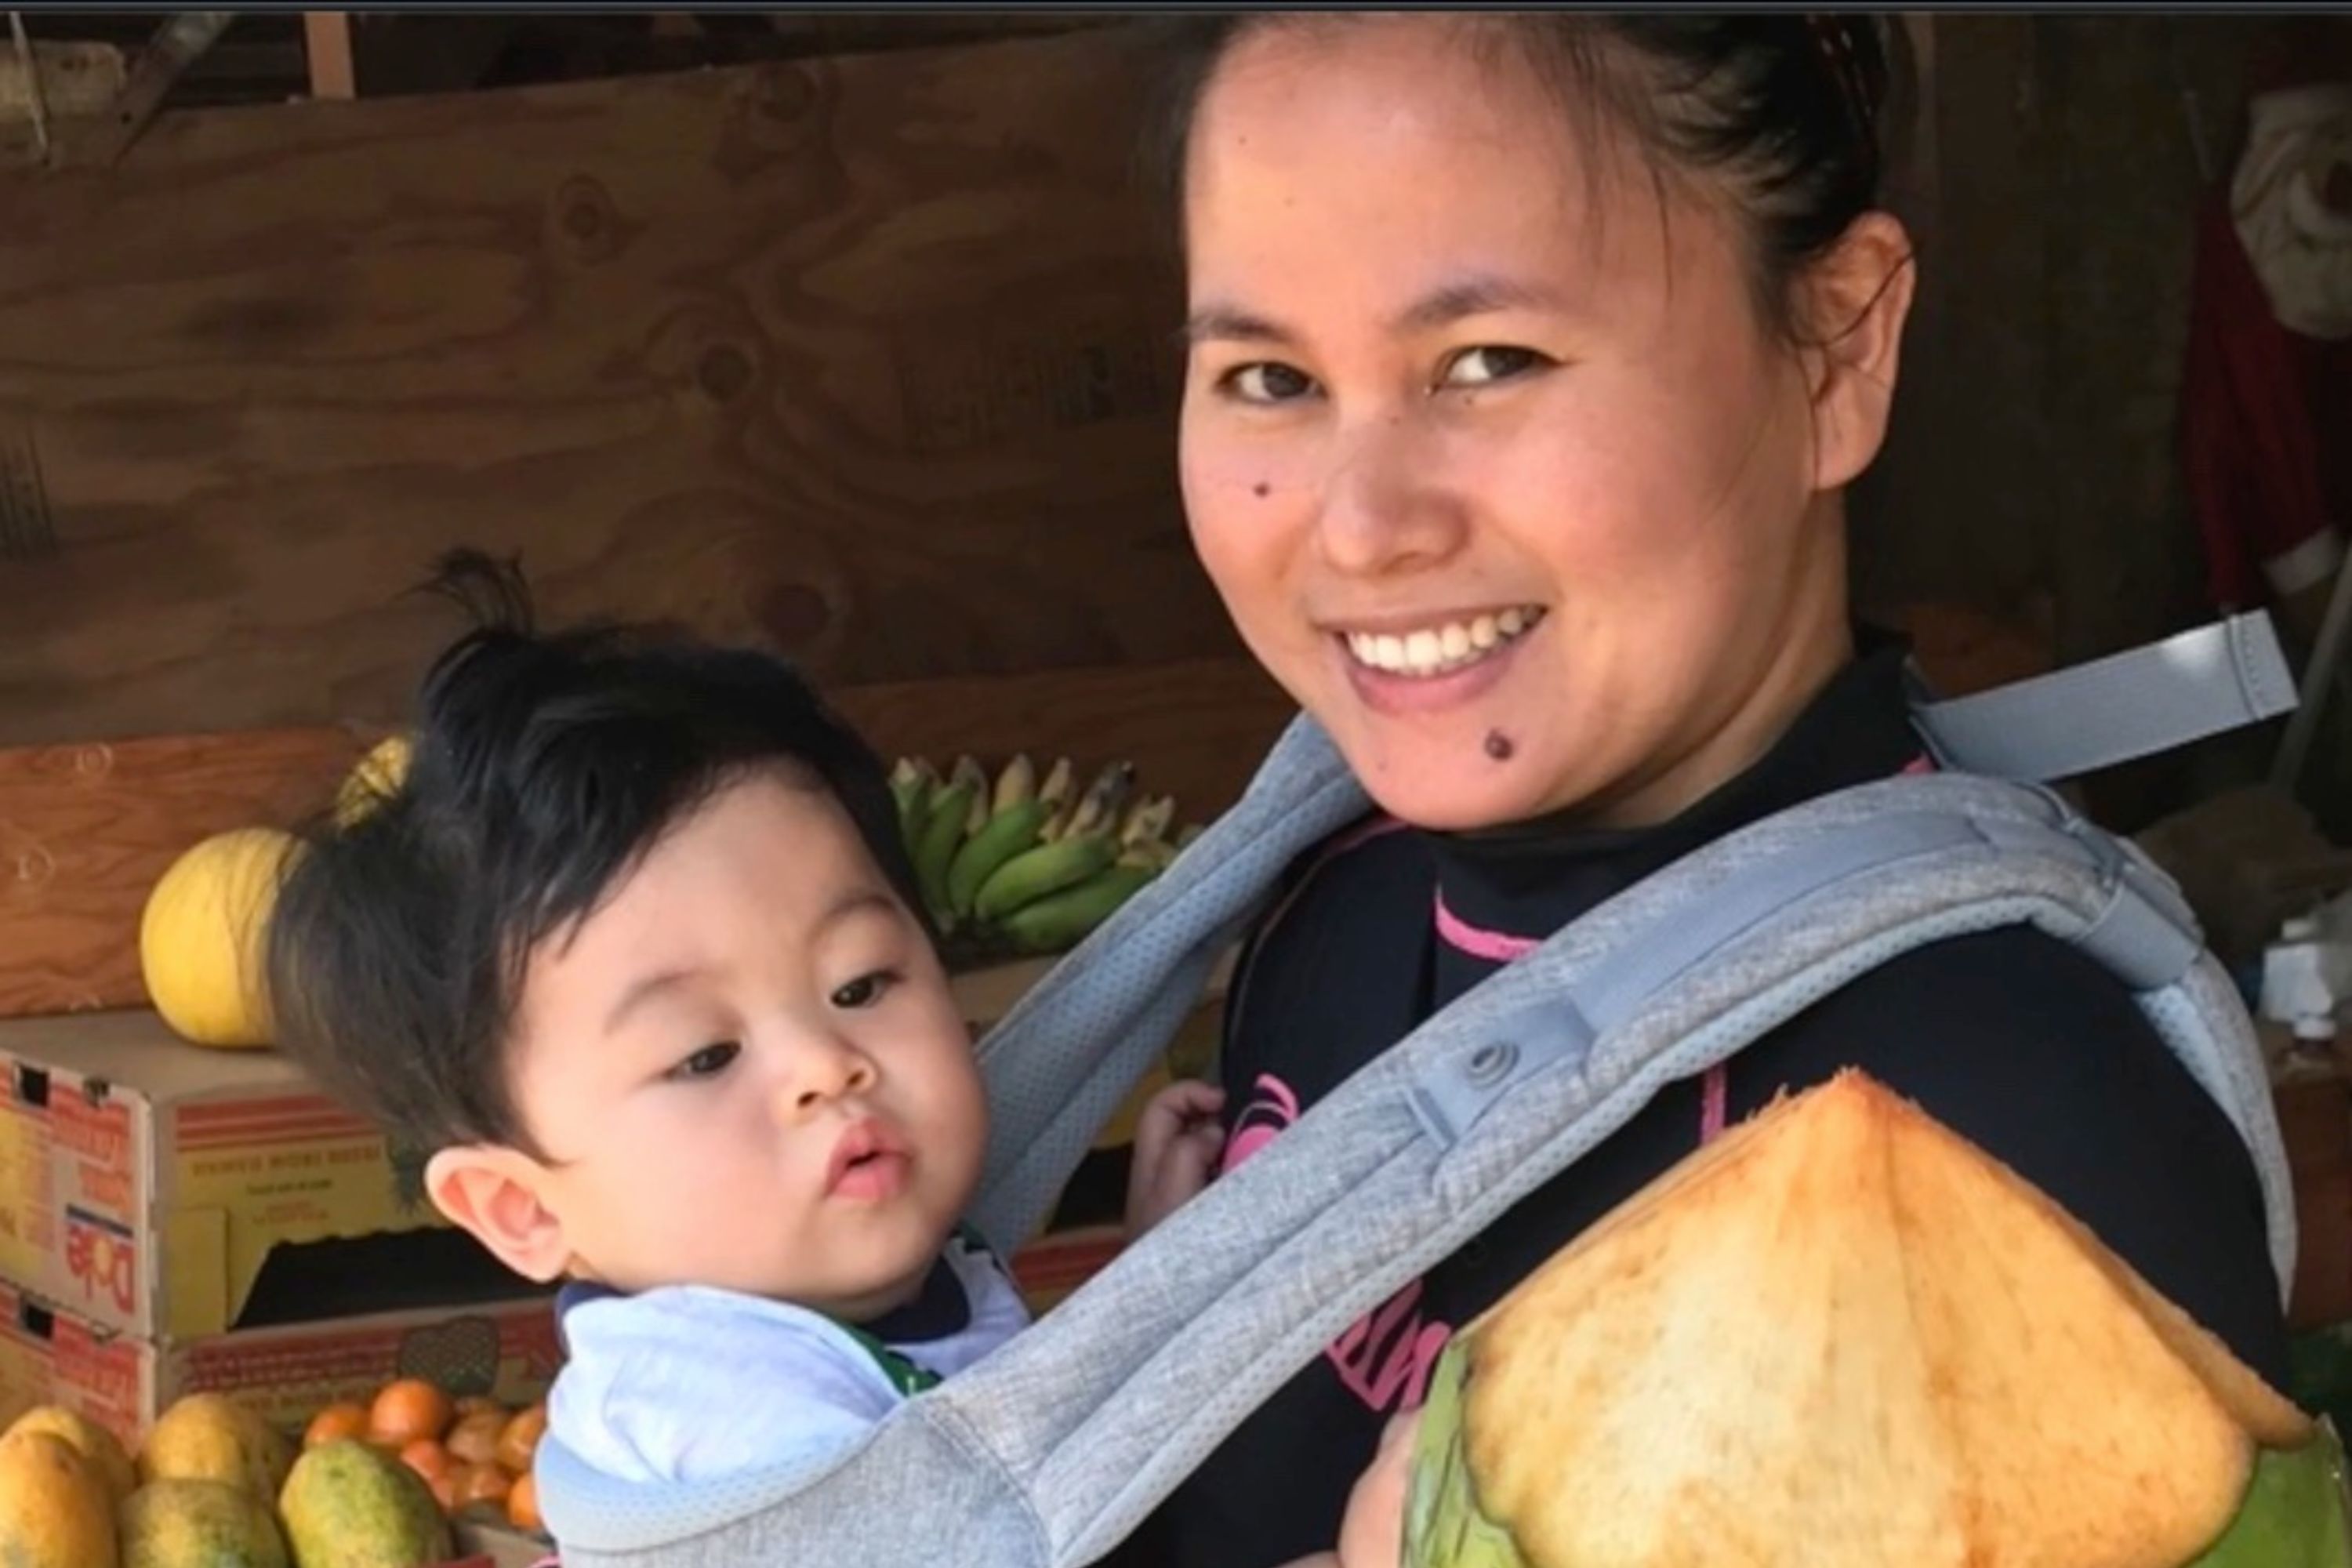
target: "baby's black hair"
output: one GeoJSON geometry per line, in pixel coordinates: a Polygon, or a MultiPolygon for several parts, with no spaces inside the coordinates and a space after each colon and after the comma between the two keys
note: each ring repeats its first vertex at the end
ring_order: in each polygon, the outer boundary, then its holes
{"type": "Polygon", "coordinates": [[[411,760],[398,786],[308,831],[280,889],[268,943],[267,979],[277,1041],[337,1096],[380,1122],[409,1160],[440,1148],[486,1142],[537,1152],[509,1092],[507,1047],[527,957],[542,942],[590,913],[670,826],[746,773],[778,767],[835,795],[879,868],[919,923],[925,921],[882,763],[786,660],[761,650],[719,647],[666,628],[603,623],[556,633],[538,632],[519,565],[463,550],[443,557],[426,587],[467,607],[476,626],[437,658],[422,683],[411,760]]]}

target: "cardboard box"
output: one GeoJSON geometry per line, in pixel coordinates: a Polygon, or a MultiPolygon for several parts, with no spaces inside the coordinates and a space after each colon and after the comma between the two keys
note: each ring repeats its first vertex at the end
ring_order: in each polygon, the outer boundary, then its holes
{"type": "Polygon", "coordinates": [[[20,1293],[0,1286],[0,1424],[37,1404],[58,1403],[80,1411],[133,1444],[159,1413],[184,1394],[205,1391],[233,1394],[290,1430],[299,1430],[320,1406],[338,1399],[363,1397],[395,1376],[427,1376],[457,1395],[483,1394],[516,1406],[542,1395],[562,1358],[551,1300],[543,1296],[480,1306],[349,1318],[328,1322],[241,1331],[175,1343],[111,1333],[69,1313],[50,1310],[20,1293]]]}
{"type": "Polygon", "coordinates": [[[272,1051],[208,1051],[176,1039],[152,1011],[139,1010],[0,1021],[0,1279],[101,1328],[148,1339],[188,1340],[223,1333],[237,1323],[272,1249],[320,1240],[440,1227],[437,1215],[399,1198],[383,1134],[324,1097],[290,1060],[272,1051]]]}

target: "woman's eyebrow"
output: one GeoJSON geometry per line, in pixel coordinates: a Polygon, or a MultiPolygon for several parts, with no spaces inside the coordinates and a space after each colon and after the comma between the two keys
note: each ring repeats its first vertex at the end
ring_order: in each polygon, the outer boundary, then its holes
{"type": "MultiPolygon", "coordinates": [[[[1565,313],[1570,309],[1565,298],[1553,289],[1501,274],[1476,272],[1438,287],[1400,311],[1390,322],[1391,331],[1403,334],[1430,331],[1472,316],[1511,310],[1534,310],[1565,313]]],[[[1181,332],[1185,342],[1194,345],[1217,341],[1295,346],[1297,335],[1278,322],[1236,306],[1213,301],[1192,311],[1181,332]]]]}
{"type": "Polygon", "coordinates": [[[1294,334],[1276,322],[1233,306],[1213,303],[1192,310],[1183,325],[1182,335],[1187,343],[1195,344],[1214,341],[1268,342],[1286,345],[1295,343],[1294,334]]]}
{"type": "Polygon", "coordinates": [[[1536,283],[1501,274],[1473,273],[1433,289],[1399,313],[1391,322],[1392,330],[1401,332],[1426,331],[1470,316],[1512,310],[1532,310],[1562,312],[1569,310],[1568,301],[1557,291],[1536,283]]]}

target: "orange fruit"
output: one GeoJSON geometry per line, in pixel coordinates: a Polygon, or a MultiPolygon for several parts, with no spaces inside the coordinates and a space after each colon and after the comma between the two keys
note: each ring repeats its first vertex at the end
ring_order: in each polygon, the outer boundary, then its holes
{"type": "Polygon", "coordinates": [[[517,1475],[527,1474],[531,1469],[536,1448],[546,1428],[548,1416],[545,1404],[534,1404],[518,1414],[505,1426],[499,1438],[495,1457],[499,1464],[517,1475]]]}
{"type": "Polygon", "coordinates": [[[445,1439],[446,1448],[453,1458],[477,1466],[496,1463],[506,1420],[501,1415],[489,1412],[479,1412],[460,1416],[445,1439]]]}
{"type": "Polygon", "coordinates": [[[504,1504],[509,1494],[513,1479],[495,1463],[473,1467],[456,1489],[460,1508],[478,1503],[504,1504]]]}
{"type": "Polygon", "coordinates": [[[316,1413],[305,1432],[302,1445],[307,1448],[331,1440],[362,1437],[368,1426],[369,1414],[367,1407],[356,1402],[344,1401],[329,1405],[316,1413]]]}
{"type": "Polygon", "coordinates": [[[461,1505],[461,1490],[474,1468],[453,1460],[441,1474],[431,1480],[430,1489],[445,1513],[455,1513],[461,1505]]]}
{"type": "Polygon", "coordinates": [[[494,1413],[503,1421],[511,1414],[506,1407],[495,1399],[478,1395],[458,1397],[454,1404],[454,1415],[459,1421],[469,1415],[494,1413]]]}
{"type": "Polygon", "coordinates": [[[436,1439],[420,1436],[402,1446],[398,1453],[398,1458],[430,1484],[449,1469],[453,1462],[451,1454],[436,1439]]]}
{"type": "Polygon", "coordinates": [[[435,1385],[421,1379],[408,1378],[389,1383],[377,1393],[369,1413],[370,1435],[404,1444],[420,1437],[440,1438],[447,1432],[455,1413],[449,1395],[435,1385]]]}
{"type": "Polygon", "coordinates": [[[534,1476],[525,1472],[512,1482],[507,1496],[507,1515],[510,1523],[520,1529],[536,1532],[543,1531],[544,1527],[536,1500],[534,1476]]]}

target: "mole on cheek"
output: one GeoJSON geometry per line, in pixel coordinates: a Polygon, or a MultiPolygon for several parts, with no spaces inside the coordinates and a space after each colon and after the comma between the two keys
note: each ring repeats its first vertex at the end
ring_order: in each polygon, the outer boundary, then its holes
{"type": "Polygon", "coordinates": [[[1484,740],[1484,750],[1488,757],[1499,762],[1508,760],[1514,753],[1514,745],[1511,739],[1499,731],[1490,731],[1484,740]]]}
{"type": "Polygon", "coordinates": [[[1260,499],[1265,498],[1271,494],[1271,486],[1267,481],[1260,480],[1254,484],[1252,488],[1252,494],[1260,499]]]}

